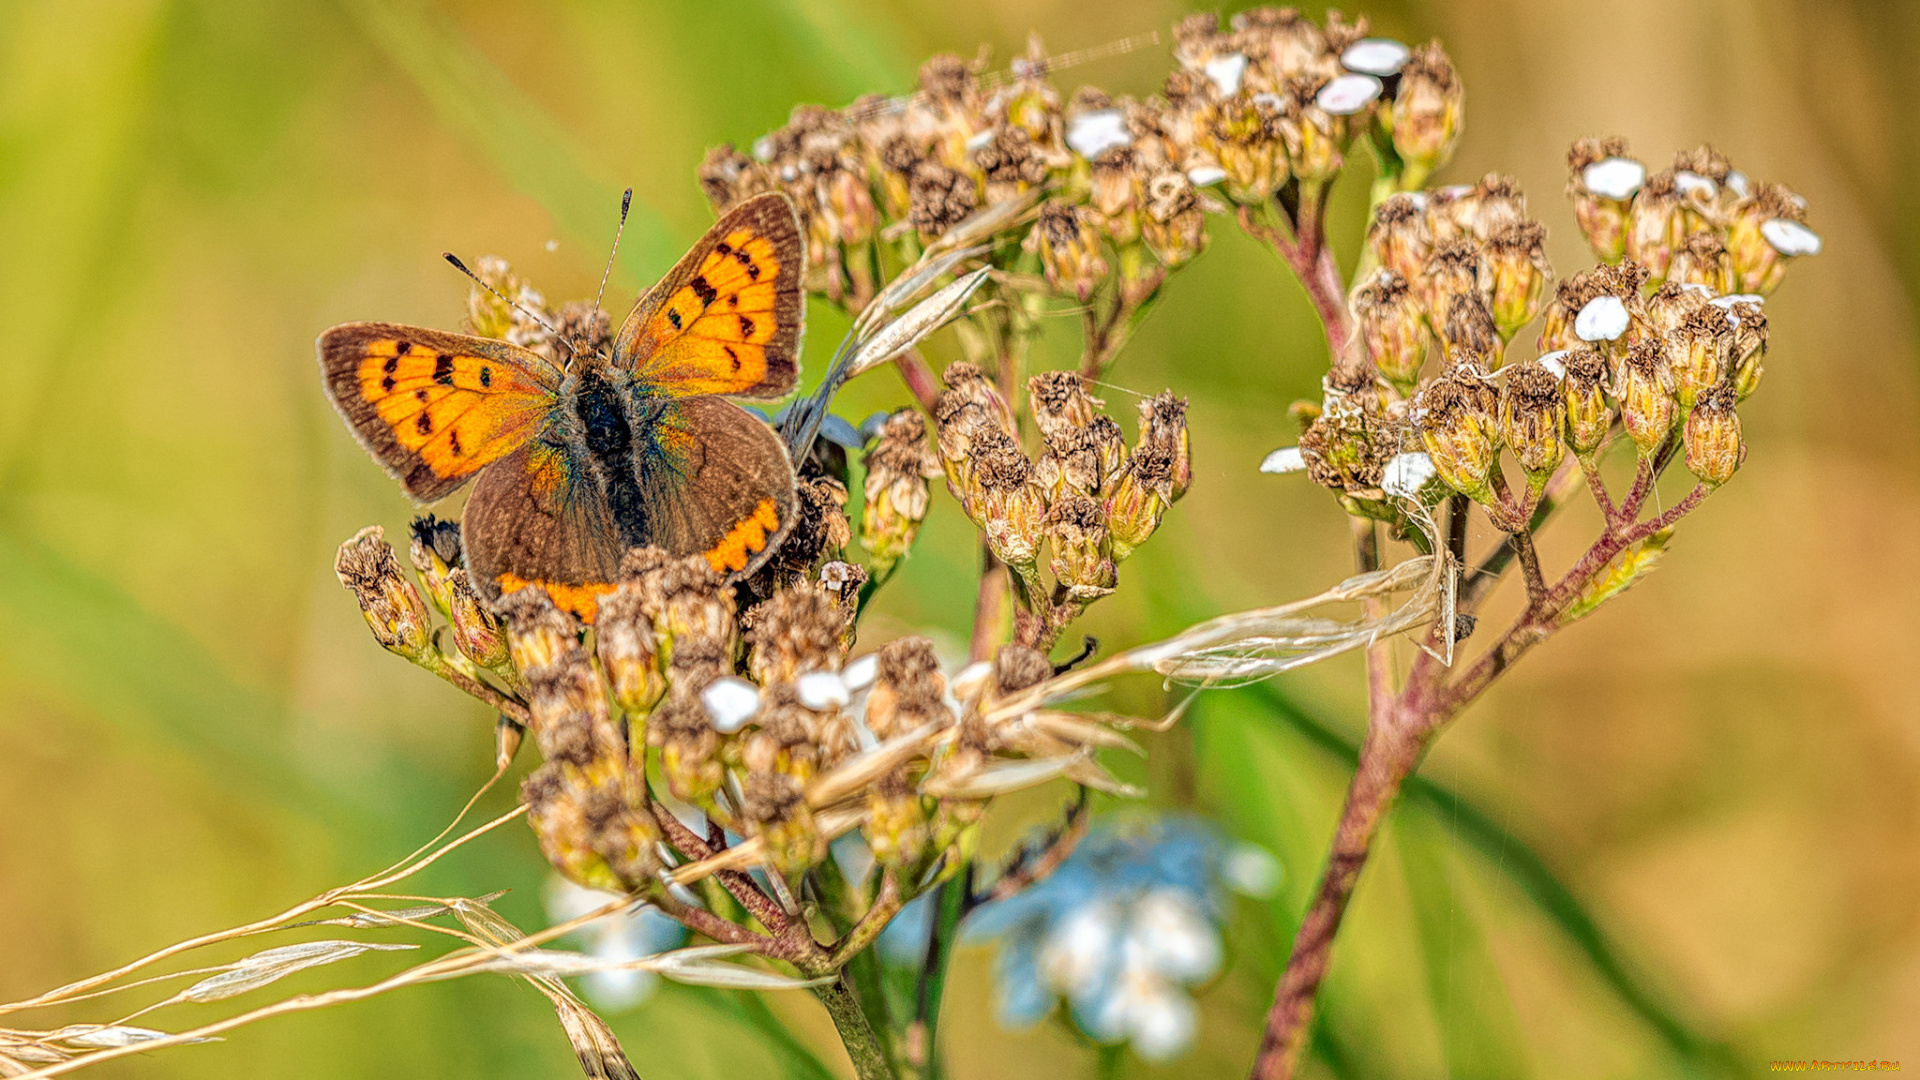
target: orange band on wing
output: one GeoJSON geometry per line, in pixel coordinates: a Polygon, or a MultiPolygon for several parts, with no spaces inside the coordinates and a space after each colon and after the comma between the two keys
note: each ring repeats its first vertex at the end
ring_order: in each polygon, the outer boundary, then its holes
{"type": "Polygon", "coordinates": [[[770,498],[761,500],[752,514],[733,526],[717,545],[705,553],[714,569],[719,572],[738,572],[745,568],[753,556],[765,548],[768,537],[777,531],[780,523],[774,501],[770,498]]]}
{"type": "Polygon", "coordinates": [[[591,624],[597,619],[598,599],[614,590],[616,586],[610,583],[584,584],[577,585],[526,579],[507,571],[498,577],[501,595],[529,586],[536,586],[547,592],[557,607],[570,613],[584,623],[591,624]]]}

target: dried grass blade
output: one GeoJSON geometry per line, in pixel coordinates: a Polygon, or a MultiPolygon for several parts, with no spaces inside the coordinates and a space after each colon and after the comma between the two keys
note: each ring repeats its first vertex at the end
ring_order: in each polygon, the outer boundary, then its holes
{"type": "MultiPolygon", "coordinates": [[[[91,1049],[127,1046],[169,1037],[170,1033],[131,1025],[73,1025],[48,1034],[47,1039],[60,1041],[72,1046],[91,1049]]],[[[223,1040],[203,1037],[186,1040],[191,1043],[203,1043],[223,1040]]]]}
{"type": "Polygon", "coordinates": [[[882,327],[870,338],[860,342],[848,366],[845,378],[851,379],[915,346],[954,317],[973,293],[986,281],[990,272],[983,268],[961,276],[882,327]]]}
{"type": "Polygon", "coordinates": [[[339,961],[370,951],[396,951],[417,949],[416,945],[400,943],[374,943],[339,940],[328,940],[290,945],[262,951],[235,963],[227,970],[191,985],[177,995],[177,1000],[199,1003],[221,1000],[270,984],[299,971],[339,961]]]}

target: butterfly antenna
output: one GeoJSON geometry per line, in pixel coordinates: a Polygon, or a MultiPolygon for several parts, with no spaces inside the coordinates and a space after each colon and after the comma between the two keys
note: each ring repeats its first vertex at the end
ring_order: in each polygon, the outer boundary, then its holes
{"type": "Polygon", "coordinates": [[[619,222],[596,298],[595,309],[599,309],[610,275],[628,217],[634,190],[628,186],[623,195],[619,222]]]}
{"type": "Polygon", "coordinates": [[[547,330],[552,337],[567,349],[570,355],[577,355],[573,345],[560,331],[543,317],[514,300],[506,296],[493,286],[482,279],[461,260],[451,252],[443,252],[443,258],[459,271],[500,300],[529,318],[547,330]]]}

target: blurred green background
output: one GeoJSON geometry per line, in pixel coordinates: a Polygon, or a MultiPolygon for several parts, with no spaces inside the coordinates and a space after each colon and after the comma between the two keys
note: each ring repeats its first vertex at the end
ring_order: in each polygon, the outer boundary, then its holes
{"type": "MultiPolygon", "coordinates": [[[[501,253],[557,300],[592,294],[622,185],[639,193],[611,296],[632,295],[711,220],[692,176],[704,147],[777,127],[793,104],[905,90],[925,54],[990,46],[1002,63],[1036,30],[1055,51],[1166,29],[1186,8],[1165,2],[744,0],[728,5],[558,2],[0,0],[0,664],[0,1000],[30,995],[190,935],[257,918],[385,864],[436,831],[492,767],[488,714],[375,646],[330,570],[336,544],[368,522],[401,536],[410,508],[349,437],[319,392],[312,338],[351,318],[457,326],[466,290],[437,253],[501,253]]],[[[1617,130],[1652,164],[1707,138],[1750,174],[1803,191],[1828,250],[1796,267],[1773,303],[1768,384],[1742,411],[1752,453],[1741,475],[1685,526],[1659,574],[1519,667],[1440,741],[1363,882],[1329,982],[1316,1076],[1747,1076],[1777,1058],[1920,1060],[1920,573],[1914,321],[1920,235],[1920,8],[1906,0],[1386,1],[1365,10],[1378,33],[1445,40],[1467,83],[1467,135],[1443,181],[1509,171],[1529,190],[1563,274],[1588,262],[1560,192],[1570,140],[1617,130]]],[[[1257,475],[1260,455],[1293,439],[1285,405],[1316,390],[1324,349],[1307,303],[1271,255],[1221,226],[1211,251],[1180,276],[1113,374],[1120,386],[1189,395],[1198,483],[1083,626],[1111,646],[1143,641],[1210,614],[1312,593],[1351,571],[1342,515],[1302,478],[1257,475]]],[[[1279,897],[1240,906],[1194,1054],[1151,1075],[1240,1075],[1333,823],[1361,713],[1357,662],[1341,661],[1253,690],[1209,695],[1140,771],[1157,805],[1191,805],[1278,853],[1288,873],[1279,897]]],[[[231,1040],[107,1066],[103,1077],[577,1076],[549,1007],[526,988],[499,978],[440,985],[236,1032],[231,1040]]],[[[780,1075],[783,1057],[727,994],[674,987],[613,1022],[644,1077],[780,1075]]],[[[1094,1057],[1058,1024],[1007,1036],[991,1020],[987,954],[964,952],[943,1028],[961,1077],[1091,1076],[1094,1057]]],[[[970,606],[971,533],[942,493],[928,534],[867,626],[870,642],[917,629],[963,636],[970,606]]],[[[419,888],[471,894],[511,887],[499,909],[536,926],[544,864],[517,825],[446,861],[419,888]]],[[[1149,93],[1169,63],[1163,45],[1061,73],[1059,83],[1149,93]]],[[[811,1000],[787,994],[770,1003],[833,1061],[831,1034],[811,1000]]],[[[1050,815],[1056,793],[999,807],[991,847],[1050,815]]],[[[906,400],[883,372],[847,394],[849,416],[906,400]]],[[[372,955],[282,987],[370,981],[389,968],[372,955]]],[[[1335,222],[1351,266],[1363,184],[1347,182],[1335,222]]],[[[1565,564],[1591,520],[1559,522],[1545,558],[1565,564]]],[[[1054,365],[1074,355],[1078,324],[1063,318],[1041,348],[1054,365]]],[[[173,1030],[209,1019],[189,1005],[142,1021],[173,1030]]],[[[841,322],[815,309],[815,366],[841,322]]]]}

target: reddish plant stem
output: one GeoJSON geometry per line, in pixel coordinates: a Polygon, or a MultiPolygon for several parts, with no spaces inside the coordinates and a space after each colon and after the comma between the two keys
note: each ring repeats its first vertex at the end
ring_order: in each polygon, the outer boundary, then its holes
{"type": "MultiPolygon", "coordinates": [[[[785,914],[748,874],[735,870],[720,870],[715,875],[727,891],[772,932],[778,933],[787,930],[788,921],[785,914]]],[[[715,845],[705,842],[661,804],[653,802],[653,815],[672,846],[695,861],[711,858],[719,850],[715,845]]]]}
{"type": "Polygon", "coordinates": [[[940,393],[939,386],[930,368],[917,349],[911,349],[894,359],[894,363],[904,383],[921,407],[930,414],[940,393]]]}

